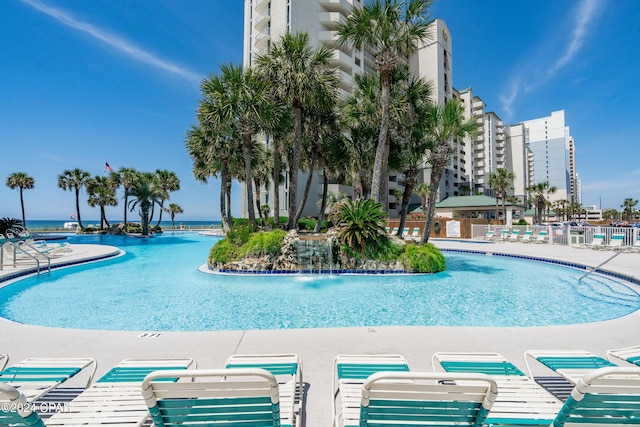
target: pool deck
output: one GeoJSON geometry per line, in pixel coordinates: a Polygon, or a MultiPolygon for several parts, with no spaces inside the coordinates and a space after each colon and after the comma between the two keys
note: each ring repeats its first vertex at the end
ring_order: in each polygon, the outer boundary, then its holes
{"type": "MultiPolygon", "coordinates": [[[[0,318],[0,353],[9,353],[11,364],[28,357],[94,357],[98,362],[98,377],[124,358],[143,358],[190,357],[196,359],[200,368],[220,368],[229,356],[235,353],[298,353],[303,361],[303,378],[307,386],[304,425],[310,427],[328,427],[332,424],[331,403],[333,394],[331,383],[333,358],[338,354],[395,353],[405,355],[413,371],[432,370],[431,355],[439,351],[488,351],[501,353],[519,367],[525,369],[523,354],[528,349],[583,349],[604,356],[606,350],[640,344],[640,310],[627,316],[609,321],[566,326],[534,327],[367,327],[311,329],[228,331],[212,332],[164,332],[154,335],[152,330],[135,332],[63,329],[19,324],[0,318]]],[[[613,252],[544,244],[502,243],[479,243],[439,240],[434,242],[439,248],[515,254],[557,260],[594,267],[612,256],[613,252]]],[[[604,268],[640,281],[640,253],[624,253],[611,260],[604,268]]],[[[60,262],[76,261],[114,250],[96,245],[75,245],[72,252],[56,260],[60,262]]],[[[5,266],[0,278],[15,272],[5,266]]],[[[550,374],[543,370],[534,374],[550,374]]],[[[634,288],[640,292],[640,285],[634,288]]]]}

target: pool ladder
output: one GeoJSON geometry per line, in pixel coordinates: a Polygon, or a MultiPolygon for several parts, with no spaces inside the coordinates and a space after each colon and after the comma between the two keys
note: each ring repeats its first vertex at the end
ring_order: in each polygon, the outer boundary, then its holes
{"type": "Polygon", "coordinates": [[[579,278],[578,283],[582,282],[581,281],[592,273],[595,272],[601,267],[610,261],[626,251],[626,249],[622,249],[617,252],[603,262],[597,266],[588,271],[583,275],[579,278]]]}

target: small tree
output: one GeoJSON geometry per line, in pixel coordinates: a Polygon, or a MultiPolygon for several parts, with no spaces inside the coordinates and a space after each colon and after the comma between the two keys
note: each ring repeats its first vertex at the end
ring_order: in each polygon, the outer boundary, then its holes
{"type": "Polygon", "coordinates": [[[175,228],[175,218],[176,214],[180,214],[184,212],[182,208],[178,205],[174,203],[171,203],[168,208],[164,208],[164,211],[167,212],[170,216],[172,224],[172,227],[175,228]]]}
{"type": "Polygon", "coordinates": [[[387,239],[385,232],[384,226],[387,216],[381,204],[370,199],[358,199],[354,201],[348,199],[338,204],[329,217],[338,225],[338,237],[342,243],[359,252],[363,253],[367,245],[379,245],[381,239],[387,239]]]}
{"type": "Polygon", "coordinates": [[[78,222],[80,229],[84,228],[82,223],[80,211],[79,198],[79,194],[82,188],[84,187],[91,176],[89,172],[77,168],[72,170],[65,170],[62,174],[58,175],[58,187],[64,190],[73,190],[75,194],[76,211],[78,222]]]}

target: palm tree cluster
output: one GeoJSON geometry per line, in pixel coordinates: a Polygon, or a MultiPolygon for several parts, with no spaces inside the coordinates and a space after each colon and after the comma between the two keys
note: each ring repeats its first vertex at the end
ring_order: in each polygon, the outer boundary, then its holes
{"type": "Polygon", "coordinates": [[[91,177],[90,173],[80,169],[66,170],[58,176],[58,188],[75,192],[76,217],[80,228],[85,228],[82,222],[80,207],[80,192],[84,188],[88,196],[87,203],[93,207],[99,207],[101,220],[100,229],[111,226],[105,215],[105,206],[118,206],[118,200],[116,194],[118,189],[121,185],[124,190],[124,230],[128,229],[127,212],[138,208],[143,235],[149,235],[149,225],[154,216],[153,211],[156,205],[159,207],[159,218],[157,223],[158,227],[162,219],[162,212],[168,212],[171,216],[173,222],[176,214],[183,212],[181,207],[173,203],[168,208],[164,208],[164,202],[170,199],[170,193],[180,189],[180,181],[175,173],[167,170],[157,170],[152,173],[144,173],[131,168],[124,167],[116,171],[111,171],[108,175],[91,177]]]}
{"type": "MultiPolygon", "coordinates": [[[[354,76],[354,85],[348,96],[340,97],[338,72],[329,64],[334,52],[325,47],[313,48],[307,33],[287,33],[271,45],[269,51],[258,56],[253,67],[244,69],[233,65],[222,65],[218,74],[213,74],[202,81],[196,125],[187,132],[185,145],[192,160],[194,177],[203,182],[212,177],[220,178],[220,213],[224,230],[229,231],[231,222],[230,197],[232,179],[245,182],[247,211],[252,229],[257,227],[256,210],[261,219],[269,213],[259,202],[261,188],[284,184],[288,214],[286,229],[295,228],[306,202],[314,172],[322,171],[323,191],[320,207],[320,221],[326,210],[329,180],[354,187],[355,198],[369,198],[387,208],[389,170],[401,172],[405,178],[401,204],[401,218],[405,218],[411,196],[420,183],[420,173],[426,162],[431,168],[428,203],[428,231],[432,222],[439,181],[461,138],[476,131],[475,121],[464,120],[463,107],[458,100],[448,100],[443,106],[431,102],[432,86],[409,71],[406,59],[430,38],[428,10],[432,0],[374,0],[357,9],[337,28],[340,43],[371,53],[377,64],[377,72],[354,76]],[[297,194],[299,169],[308,172],[303,195],[297,194]],[[265,144],[258,143],[259,134],[265,137],[265,144]]],[[[273,216],[277,227],[280,207],[279,191],[274,191],[273,216]]]]}

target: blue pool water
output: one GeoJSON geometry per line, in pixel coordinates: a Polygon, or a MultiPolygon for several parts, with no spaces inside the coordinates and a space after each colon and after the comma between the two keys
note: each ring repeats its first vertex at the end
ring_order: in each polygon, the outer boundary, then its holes
{"type": "Polygon", "coordinates": [[[448,271],[432,275],[370,276],[284,276],[269,277],[214,275],[199,272],[198,267],[204,263],[215,238],[193,234],[167,234],[153,239],[137,239],[121,236],[70,236],[70,243],[102,243],[120,247],[127,252],[125,256],[97,263],[53,271],[50,275],[25,279],[0,289],[0,316],[22,323],[69,328],[148,331],[193,331],[403,325],[498,326],[527,326],[571,324],[606,320],[626,315],[640,308],[640,296],[630,287],[608,278],[595,275],[578,284],[583,271],[537,262],[508,258],[446,252],[448,271]]]}

